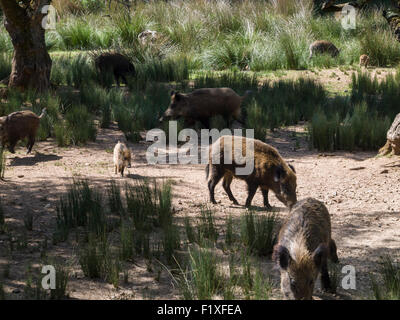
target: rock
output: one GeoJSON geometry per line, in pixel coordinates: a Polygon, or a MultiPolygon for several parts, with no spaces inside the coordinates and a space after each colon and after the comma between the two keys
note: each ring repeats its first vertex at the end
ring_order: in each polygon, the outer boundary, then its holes
{"type": "Polygon", "coordinates": [[[385,169],[381,171],[380,174],[384,174],[389,172],[388,169],[385,169]]]}

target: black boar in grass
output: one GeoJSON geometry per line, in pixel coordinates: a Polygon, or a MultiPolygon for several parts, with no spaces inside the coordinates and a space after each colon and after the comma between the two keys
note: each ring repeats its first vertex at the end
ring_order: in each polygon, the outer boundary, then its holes
{"type": "Polygon", "coordinates": [[[243,180],[247,183],[248,191],[248,196],[245,205],[249,207],[256,192],[259,186],[262,192],[264,201],[264,205],[267,209],[271,209],[268,198],[268,193],[271,189],[280,201],[287,206],[291,206],[297,201],[296,194],[297,178],[293,166],[287,164],[275,148],[259,140],[236,136],[222,136],[210,147],[209,154],[209,163],[206,168],[206,172],[211,203],[216,203],[214,195],[215,188],[219,181],[223,178],[223,187],[230,199],[234,204],[238,204],[230,188],[233,176],[243,180]],[[254,146],[254,169],[250,174],[244,175],[239,175],[235,172],[237,168],[243,168],[244,164],[239,162],[235,157],[241,149],[243,158],[250,157],[246,153],[246,143],[252,142],[254,146]],[[225,149],[229,146],[231,149],[232,160],[230,165],[225,158],[225,149]],[[219,164],[211,162],[213,157],[219,161],[219,164]],[[215,147],[218,143],[220,146],[219,150],[215,147]],[[225,143],[225,139],[231,139],[225,143]]]}
{"type": "Polygon", "coordinates": [[[135,76],[135,69],[134,65],[130,62],[128,58],[123,55],[119,53],[103,53],[95,58],[95,64],[96,68],[101,75],[103,75],[108,72],[112,72],[118,87],[120,86],[120,77],[126,85],[127,83],[126,75],[130,75],[135,76]]]}
{"type": "Polygon", "coordinates": [[[240,122],[241,122],[241,104],[250,92],[248,90],[244,96],[240,96],[231,89],[229,88],[202,88],[186,94],[173,91],[171,93],[171,101],[170,105],[159,120],[161,122],[165,120],[184,118],[185,122],[185,127],[189,127],[194,125],[196,121],[201,122],[206,129],[210,128],[210,118],[217,115],[223,116],[227,123],[228,128],[232,118],[240,122]]]}
{"type": "Polygon", "coordinates": [[[285,299],[312,299],[313,292],[315,283],[320,272],[321,274],[321,280],[322,288],[326,291],[334,291],[331,285],[328,270],[327,261],[328,257],[332,262],[338,263],[337,251],[335,242],[331,237],[331,225],[329,212],[323,203],[313,198],[307,198],[298,202],[293,206],[287,219],[280,230],[277,243],[274,247],[273,258],[280,267],[281,279],[281,289],[285,299]]]}
{"type": "Polygon", "coordinates": [[[14,112],[5,117],[0,117],[0,132],[1,142],[3,147],[7,146],[9,151],[12,153],[15,153],[15,147],[18,141],[26,137],[28,138],[27,151],[28,155],[30,153],[34,144],[37,131],[40,123],[40,119],[44,116],[46,112],[46,108],[44,108],[40,116],[38,116],[33,112],[28,110],[24,111],[20,111],[14,112]]]}

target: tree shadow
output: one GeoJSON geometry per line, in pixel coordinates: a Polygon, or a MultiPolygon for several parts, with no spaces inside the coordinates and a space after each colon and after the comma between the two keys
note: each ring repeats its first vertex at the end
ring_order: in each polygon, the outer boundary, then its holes
{"type": "Polygon", "coordinates": [[[25,157],[21,158],[17,156],[11,159],[10,166],[32,166],[38,163],[45,162],[56,161],[62,159],[62,156],[60,156],[53,154],[45,154],[37,152],[36,152],[35,156],[31,157],[25,157]]]}

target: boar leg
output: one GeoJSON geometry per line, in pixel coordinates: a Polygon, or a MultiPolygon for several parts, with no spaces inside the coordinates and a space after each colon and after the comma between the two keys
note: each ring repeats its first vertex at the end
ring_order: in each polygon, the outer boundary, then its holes
{"type": "Polygon", "coordinates": [[[120,87],[119,74],[114,72],[114,75],[116,83],[118,88],[120,87]]]}
{"type": "Polygon", "coordinates": [[[228,195],[229,199],[236,205],[240,205],[239,204],[233,195],[231,190],[230,187],[233,177],[231,174],[225,174],[223,181],[223,187],[225,191],[228,195]]]}
{"type": "Polygon", "coordinates": [[[28,148],[27,153],[28,154],[30,153],[35,142],[35,138],[34,136],[30,136],[28,139],[27,150],[28,148]]]}
{"type": "Polygon", "coordinates": [[[326,260],[322,262],[321,269],[321,285],[324,291],[331,292],[333,292],[334,291],[331,285],[329,274],[328,272],[327,259],[324,259],[326,260]]]}
{"type": "Polygon", "coordinates": [[[214,194],[215,188],[218,183],[224,175],[224,174],[221,170],[216,168],[215,166],[211,166],[210,169],[210,177],[208,183],[209,193],[210,197],[210,201],[215,204],[216,204],[215,198],[214,194]]]}
{"type": "Polygon", "coordinates": [[[12,153],[14,154],[15,153],[15,149],[14,151],[17,141],[13,139],[9,142],[8,150],[12,153]]]}
{"type": "Polygon", "coordinates": [[[123,177],[124,170],[124,166],[122,166],[121,169],[121,176],[123,177]]]}
{"type": "Polygon", "coordinates": [[[258,186],[258,185],[247,182],[248,186],[248,196],[246,200],[245,206],[248,207],[250,207],[252,200],[257,190],[258,186]]]}
{"type": "Polygon", "coordinates": [[[262,187],[261,192],[262,190],[263,200],[264,206],[265,206],[267,210],[271,210],[272,208],[272,207],[269,202],[268,197],[269,189],[263,189],[262,187]]]}
{"type": "Polygon", "coordinates": [[[121,75],[121,77],[125,84],[128,85],[128,83],[126,77],[123,75],[121,75]]]}
{"type": "Polygon", "coordinates": [[[329,243],[329,256],[331,261],[335,263],[338,263],[339,261],[337,254],[337,249],[335,241],[332,238],[329,243]]]}

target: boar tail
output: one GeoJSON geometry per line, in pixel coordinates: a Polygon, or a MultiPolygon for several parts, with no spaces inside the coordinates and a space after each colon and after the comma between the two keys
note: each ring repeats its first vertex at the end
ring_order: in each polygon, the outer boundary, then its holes
{"type": "Polygon", "coordinates": [[[42,119],[45,114],[46,116],[47,110],[46,108],[43,108],[40,117],[39,115],[39,119],[42,119]]]}
{"type": "Polygon", "coordinates": [[[209,164],[207,164],[205,168],[206,178],[207,180],[209,176],[209,164]]]}

